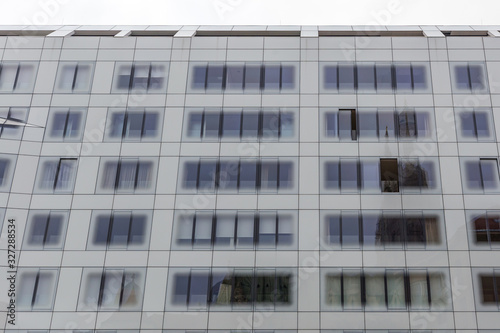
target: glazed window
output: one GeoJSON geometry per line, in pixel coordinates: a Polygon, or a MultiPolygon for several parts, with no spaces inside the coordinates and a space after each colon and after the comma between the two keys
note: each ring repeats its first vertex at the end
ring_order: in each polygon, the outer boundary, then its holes
{"type": "Polygon", "coordinates": [[[62,93],[88,93],[91,87],[94,70],[94,63],[88,62],[61,62],[59,65],[58,74],[56,82],[55,92],[62,93]]]}
{"type": "Polygon", "coordinates": [[[239,140],[291,140],[295,135],[296,131],[296,110],[276,109],[267,109],[263,110],[222,110],[208,110],[192,111],[187,114],[187,126],[185,130],[188,138],[199,138],[202,140],[239,140]]]}
{"type": "Polygon", "coordinates": [[[103,158],[101,161],[101,169],[99,185],[99,192],[112,192],[116,191],[121,192],[133,192],[138,193],[151,191],[154,187],[156,175],[156,163],[153,159],[145,158],[122,158],[118,160],[107,158],[103,158]]]}
{"type": "Polygon", "coordinates": [[[179,213],[176,217],[175,221],[174,243],[179,250],[184,249],[213,248],[217,250],[252,249],[291,249],[296,248],[297,232],[297,218],[296,213],[284,211],[224,211],[198,211],[191,214],[179,213]]]}
{"type": "Polygon", "coordinates": [[[13,177],[15,167],[16,163],[16,155],[0,154],[0,192],[6,192],[10,191],[10,189],[13,177]]]}
{"type": "Polygon", "coordinates": [[[357,311],[361,310],[368,311],[427,310],[434,311],[451,310],[451,290],[448,273],[445,269],[413,269],[324,269],[322,298],[323,302],[323,310],[338,311],[357,311]]]}
{"type": "Polygon", "coordinates": [[[45,134],[45,141],[77,141],[81,140],[85,124],[86,110],[80,109],[52,109],[50,113],[47,124],[48,129],[45,134]]]}
{"type": "Polygon", "coordinates": [[[0,108],[0,138],[5,139],[21,139],[25,127],[32,126],[26,123],[28,118],[29,110],[26,108],[16,108],[11,107],[7,108],[0,108]]]}
{"type": "Polygon", "coordinates": [[[169,69],[169,64],[165,62],[152,62],[154,63],[144,62],[125,63],[117,62],[115,68],[115,75],[113,85],[113,92],[140,91],[151,93],[160,93],[166,90],[168,67],[169,69]]]}
{"type": "Polygon", "coordinates": [[[158,140],[161,134],[162,122],[163,118],[159,109],[150,108],[146,109],[129,109],[125,110],[115,109],[109,109],[108,116],[106,134],[108,140],[147,141],[158,140]]]}
{"type": "Polygon", "coordinates": [[[149,239],[151,215],[150,212],[132,211],[116,211],[110,212],[98,211],[94,211],[87,248],[100,250],[104,249],[113,250],[137,250],[146,249],[149,243],[149,239]]]}
{"type": "Polygon", "coordinates": [[[35,77],[37,69],[37,64],[30,62],[2,62],[0,65],[0,93],[27,93],[32,92],[35,81],[35,77]]]}
{"type": "Polygon", "coordinates": [[[142,300],[144,292],[144,280],[145,274],[144,269],[136,268],[105,268],[104,270],[97,268],[84,268],[80,291],[80,295],[78,303],[78,311],[139,311],[142,307],[142,300]]]}
{"type": "Polygon", "coordinates": [[[23,268],[18,270],[18,279],[16,299],[16,305],[18,310],[25,311],[38,311],[51,310],[53,306],[59,272],[57,269],[41,268],[40,269],[36,268],[31,269],[23,268]]]}
{"type": "Polygon", "coordinates": [[[38,192],[68,193],[72,192],[74,185],[76,176],[78,159],[74,158],[42,158],[40,161],[38,175],[37,187],[38,192]]]}
{"type": "Polygon", "coordinates": [[[461,110],[456,110],[457,132],[459,140],[464,141],[491,141],[495,139],[495,134],[491,109],[459,109],[461,110]]]}
{"type": "Polygon", "coordinates": [[[24,238],[23,247],[24,250],[58,250],[62,249],[64,245],[69,213],[64,211],[39,211],[31,214],[29,220],[26,233],[24,238]]]}
{"type": "Polygon", "coordinates": [[[464,189],[464,192],[469,193],[496,193],[500,188],[500,179],[498,167],[498,160],[495,158],[462,158],[462,173],[464,189]]]}
{"type": "Polygon", "coordinates": [[[453,91],[456,93],[488,93],[488,88],[485,63],[477,62],[471,62],[469,63],[450,63],[453,87],[453,91]]]}

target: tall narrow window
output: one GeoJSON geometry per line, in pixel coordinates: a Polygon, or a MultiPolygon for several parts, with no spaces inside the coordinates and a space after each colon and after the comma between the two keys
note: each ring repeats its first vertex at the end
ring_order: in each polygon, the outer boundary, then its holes
{"type": "Polygon", "coordinates": [[[59,64],[58,75],[55,91],[62,93],[66,92],[71,93],[84,93],[89,91],[91,86],[93,73],[94,69],[94,64],[86,62],[63,62],[59,64]]]}
{"type": "Polygon", "coordinates": [[[380,159],[380,175],[382,192],[399,192],[399,175],[397,159],[380,159]]]}
{"type": "Polygon", "coordinates": [[[355,109],[351,109],[345,110],[341,109],[339,112],[339,136],[341,140],[357,140],[357,118],[355,109]]]}

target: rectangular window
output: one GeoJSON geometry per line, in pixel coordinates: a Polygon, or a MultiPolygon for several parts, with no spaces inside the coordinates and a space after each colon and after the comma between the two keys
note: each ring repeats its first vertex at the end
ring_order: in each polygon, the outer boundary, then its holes
{"type": "Polygon", "coordinates": [[[84,271],[81,284],[78,311],[89,311],[93,310],[106,311],[136,311],[142,309],[142,300],[144,292],[144,272],[136,268],[106,268],[103,270],[91,268],[84,268],[84,271]]]}
{"type": "Polygon", "coordinates": [[[46,132],[46,140],[55,141],[59,141],[80,140],[82,136],[85,122],[85,110],[79,109],[56,109],[51,111],[48,122],[48,129],[46,132]]]}
{"type": "Polygon", "coordinates": [[[18,276],[19,281],[17,285],[16,305],[18,310],[23,311],[33,311],[48,310],[52,309],[57,285],[58,273],[59,273],[57,269],[28,269],[19,269],[18,276]]]}
{"type": "Polygon", "coordinates": [[[71,192],[73,189],[74,183],[76,176],[77,162],[77,158],[61,158],[59,159],[47,159],[41,160],[40,165],[38,178],[39,190],[54,192],[71,192]]]}
{"type": "Polygon", "coordinates": [[[477,109],[475,110],[457,110],[457,123],[459,123],[457,129],[459,138],[465,141],[483,141],[494,140],[493,118],[492,120],[491,110],[485,109],[477,109]]]}
{"type": "Polygon", "coordinates": [[[10,166],[11,162],[9,158],[0,157],[0,189],[5,190],[7,190],[7,184],[11,185],[10,184],[10,176],[9,178],[10,170],[10,166]]]}
{"type": "Polygon", "coordinates": [[[471,231],[472,229],[471,237],[475,245],[483,247],[486,246],[490,248],[500,248],[500,212],[490,211],[486,211],[473,215],[471,219],[471,231]]]}
{"type": "Polygon", "coordinates": [[[36,63],[24,62],[4,62],[0,64],[0,93],[24,93],[31,92],[33,88],[35,80],[35,76],[37,68],[36,63]]]}
{"type": "Polygon", "coordinates": [[[115,69],[115,77],[113,87],[114,87],[113,92],[132,91],[160,92],[165,90],[167,81],[168,63],[164,63],[160,62],[156,63],[143,62],[138,62],[134,63],[117,63],[115,69]]]}
{"type": "Polygon", "coordinates": [[[188,114],[186,132],[188,137],[212,140],[229,140],[234,139],[238,140],[252,138],[263,140],[275,140],[288,139],[293,137],[295,132],[295,112],[275,110],[262,110],[258,111],[254,110],[232,111],[213,111],[208,110],[200,112],[192,112],[188,114]]]}
{"type": "Polygon", "coordinates": [[[116,211],[109,213],[97,212],[93,218],[88,244],[89,249],[107,249],[111,250],[116,249],[128,249],[130,250],[145,249],[149,240],[149,223],[150,217],[145,213],[125,211],[116,211]]]}
{"type": "Polygon", "coordinates": [[[294,175],[293,164],[287,161],[262,159],[262,161],[252,159],[248,159],[221,161],[209,159],[203,159],[198,162],[186,162],[184,168],[184,172],[182,184],[184,189],[195,189],[199,191],[233,191],[238,190],[244,192],[264,191],[271,192],[280,190],[293,188],[294,180],[294,175]]]}
{"type": "Polygon", "coordinates": [[[325,274],[325,288],[323,297],[325,309],[352,311],[357,310],[402,310],[406,309],[417,310],[449,310],[451,303],[451,296],[448,273],[441,269],[411,269],[407,270],[397,269],[380,270],[376,269],[345,269],[325,274]]]}
{"type": "Polygon", "coordinates": [[[58,73],[58,77],[56,81],[56,87],[55,91],[61,93],[84,93],[89,91],[91,87],[93,74],[94,70],[94,64],[85,62],[61,62],[59,66],[58,73]]]}
{"type": "Polygon", "coordinates": [[[23,249],[28,250],[37,249],[35,250],[61,249],[64,245],[67,225],[68,215],[66,212],[58,211],[52,211],[46,212],[40,211],[30,216],[23,245],[23,249]]]}
{"type": "Polygon", "coordinates": [[[430,161],[426,161],[418,159],[401,159],[400,164],[400,173],[401,181],[400,185],[403,189],[404,192],[420,191],[424,189],[431,189],[437,187],[435,176],[434,164],[430,161]]]}
{"type": "Polygon", "coordinates": [[[103,162],[101,167],[102,171],[101,176],[101,188],[104,190],[112,190],[130,192],[147,190],[151,189],[153,185],[154,170],[154,162],[140,159],[121,159],[117,161],[107,161],[103,162]]]}
{"type": "Polygon", "coordinates": [[[162,118],[159,110],[154,109],[134,110],[115,110],[111,109],[108,116],[107,137],[111,140],[141,140],[141,141],[158,139],[161,133],[161,124],[162,118]]]}
{"type": "Polygon", "coordinates": [[[380,159],[380,176],[382,192],[399,192],[399,175],[397,159],[380,159]]]}
{"type": "Polygon", "coordinates": [[[357,140],[357,118],[355,109],[340,109],[338,118],[339,117],[338,121],[339,127],[339,138],[342,140],[357,140]]]}
{"type": "Polygon", "coordinates": [[[469,92],[480,93],[486,93],[488,89],[487,86],[487,82],[485,64],[483,63],[450,63],[452,75],[453,80],[452,80],[454,92],[459,93],[469,92]]]}
{"type": "Polygon", "coordinates": [[[474,192],[480,191],[483,192],[497,192],[500,188],[500,180],[498,168],[498,160],[494,158],[480,158],[479,161],[470,160],[464,161],[465,170],[463,171],[463,175],[465,178],[465,191],[474,192]]]}

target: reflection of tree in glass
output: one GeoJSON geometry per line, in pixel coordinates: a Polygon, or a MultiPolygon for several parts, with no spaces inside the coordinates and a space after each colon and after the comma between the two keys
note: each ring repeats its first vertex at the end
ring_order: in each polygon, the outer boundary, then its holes
{"type": "Polygon", "coordinates": [[[402,185],[408,187],[419,187],[428,188],[428,175],[427,171],[422,168],[418,161],[406,161],[401,164],[401,173],[402,185]]]}

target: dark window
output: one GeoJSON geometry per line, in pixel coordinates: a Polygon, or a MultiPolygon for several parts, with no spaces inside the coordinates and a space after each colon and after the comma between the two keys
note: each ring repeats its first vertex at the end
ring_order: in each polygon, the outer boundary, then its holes
{"type": "Polygon", "coordinates": [[[495,305],[500,306],[500,274],[495,270],[493,275],[487,275],[483,274],[479,276],[480,278],[481,298],[481,302],[486,305],[495,305]]]}
{"type": "Polygon", "coordinates": [[[460,114],[461,126],[461,135],[465,138],[475,138],[479,139],[484,138],[490,138],[489,113],[486,111],[482,111],[476,110],[471,112],[464,112],[460,114]]]}
{"type": "Polygon", "coordinates": [[[244,64],[220,64],[210,63],[207,65],[197,65],[192,68],[192,88],[196,90],[213,90],[217,91],[226,90],[236,90],[251,91],[266,90],[277,91],[295,89],[295,77],[294,67],[290,65],[274,64],[254,64],[250,63],[244,64]]]}
{"type": "Polygon", "coordinates": [[[484,73],[484,69],[482,65],[476,64],[466,64],[464,65],[455,65],[454,69],[455,75],[455,87],[459,90],[480,91],[486,89],[486,79],[484,73]]]}
{"type": "Polygon", "coordinates": [[[153,138],[158,135],[159,119],[159,115],[157,112],[149,111],[127,111],[123,112],[112,112],[109,119],[110,119],[109,137],[113,138],[132,139],[140,139],[153,138]]]}
{"type": "Polygon", "coordinates": [[[183,182],[184,188],[213,191],[214,189],[218,189],[252,191],[259,190],[266,191],[290,188],[293,186],[293,167],[291,162],[281,162],[277,160],[263,160],[262,162],[255,160],[225,161],[203,160],[196,162],[186,162],[183,182]]]}
{"type": "Polygon", "coordinates": [[[47,161],[42,164],[42,169],[40,177],[40,188],[49,190],[58,191],[65,191],[72,190],[73,185],[76,171],[77,158],[62,158],[61,159],[52,161],[47,161]]]}
{"type": "Polygon", "coordinates": [[[380,174],[381,180],[382,192],[399,192],[399,176],[397,159],[380,159],[380,174]]]}
{"type": "Polygon", "coordinates": [[[69,110],[62,112],[59,111],[54,113],[52,120],[52,124],[50,128],[50,137],[60,139],[76,139],[81,137],[81,133],[83,125],[83,112],[69,110]]]}
{"type": "Polygon", "coordinates": [[[98,246],[104,246],[111,249],[114,248],[122,249],[134,246],[144,245],[146,241],[147,216],[143,215],[135,214],[128,212],[114,212],[113,214],[107,215],[98,215],[95,220],[94,233],[92,244],[98,246]]]}
{"type": "Polygon", "coordinates": [[[57,213],[50,213],[48,214],[36,214],[31,220],[29,232],[27,239],[27,245],[31,247],[42,248],[46,249],[49,248],[61,248],[64,238],[63,232],[65,220],[65,216],[57,213]]]}
{"type": "Polygon", "coordinates": [[[465,164],[465,175],[466,179],[465,181],[468,188],[472,190],[494,191],[498,190],[500,181],[499,176],[498,167],[498,163],[497,159],[491,158],[480,158],[478,162],[476,161],[467,161],[465,164]]]}
{"type": "Polygon", "coordinates": [[[116,86],[118,90],[138,90],[153,91],[162,89],[166,81],[165,77],[167,69],[165,64],[143,63],[134,63],[130,65],[119,64],[117,71],[116,86]]]}
{"type": "Polygon", "coordinates": [[[370,91],[374,91],[376,86],[375,73],[375,66],[373,65],[358,65],[357,68],[358,90],[370,91]]]}
{"type": "Polygon", "coordinates": [[[495,247],[500,244],[500,215],[496,213],[491,213],[487,212],[486,214],[473,218],[472,224],[474,235],[474,239],[475,243],[489,245],[495,247]]]}
{"type": "Polygon", "coordinates": [[[245,138],[276,139],[290,137],[294,136],[294,114],[289,112],[271,111],[249,112],[231,112],[233,111],[221,112],[205,111],[200,113],[190,113],[188,120],[187,133],[189,137],[212,138],[216,139],[221,138],[245,138]]]}
{"type": "Polygon", "coordinates": [[[130,308],[134,308],[141,306],[143,290],[139,283],[140,278],[138,273],[122,269],[107,269],[100,274],[94,273],[89,274],[88,279],[87,293],[93,293],[87,295],[86,300],[94,300],[99,310],[118,310],[130,308]]]}
{"type": "Polygon", "coordinates": [[[132,160],[121,160],[113,162],[105,162],[102,178],[102,186],[104,189],[127,190],[134,190],[151,188],[152,183],[153,163],[148,161],[132,160]]]}
{"type": "Polygon", "coordinates": [[[421,189],[432,188],[436,186],[434,176],[434,166],[432,162],[422,162],[417,159],[403,159],[400,163],[401,186],[408,190],[417,189],[421,189]]]}

